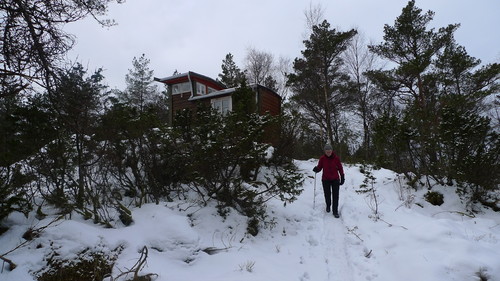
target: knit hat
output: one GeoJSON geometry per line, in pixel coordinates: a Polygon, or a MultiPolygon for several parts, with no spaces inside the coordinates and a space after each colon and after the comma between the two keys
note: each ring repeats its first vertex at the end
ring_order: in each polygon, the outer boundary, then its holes
{"type": "Polygon", "coordinates": [[[332,146],[330,144],[326,144],[324,147],[324,150],[333,150],[332,146]]]}

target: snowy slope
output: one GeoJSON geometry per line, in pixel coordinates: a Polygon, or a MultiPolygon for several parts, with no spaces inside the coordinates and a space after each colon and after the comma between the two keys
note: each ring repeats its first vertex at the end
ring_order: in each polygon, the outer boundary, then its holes
{"type": "MultiPolygon", "coordinates": [[[[146,206],[133,210],[134,224],[128,227],[106,229],[75,217],[71,220],[59,221],[46,228],[39,238],[5,256],[19,266],[13,271],[3,270],[0,274],[1,281],[34,280],[29,273],[44,268],[43,257],[56,249],[60,257],[71,258],[87,247],[108,251],[123,246],[114,269],[114,277],[136,263],[144,246],[149,249],[147,263],[142,273],[156,273],[158,281],[175,281],[198,280],[210,281],[311,280],[365,281],[370,280],[391,281],[480,280],[475,274],[481,269],[490,276],[490,280],[500,280],[500,214],[486,210],[473,216],[465,215],[463,206],[452,188],[435,188],[445,193],[445,203],[440,207],[433,206],[423,200],[424,190],[413,192],[406,189],[396,174],[387,170],[374,170],[379,219],[375,219],[373,202],[367,195],[356,193],[365,178],[357,166],[346,165],[346,184],[340,188],[340,220],[325,212],[319,173],[314,189],[314,175],[311,171],[316,160],[296,162],[307,176],[302,194],[296,202],[285,206],[279,201],[270,202],[268,213],[273,222],[256,237],[245,235],[246,219],[234,211],[224,221],[213,207],[200,208],[188,203],[174,202],[146,206]],[[206,249],[217,249],[215,254],[206,249]]],[[[24,241],[21,237],[28,227],[47,225],[54,218],[47,218],[41,221],[13,213],[6,222],[15,226],[0,237],[0,254],[6,253],[24,241]]]]}

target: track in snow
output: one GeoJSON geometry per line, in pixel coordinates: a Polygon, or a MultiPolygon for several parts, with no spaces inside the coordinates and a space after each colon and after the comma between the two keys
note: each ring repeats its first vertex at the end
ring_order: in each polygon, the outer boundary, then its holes
{"type": "Polygon", "coordinates": [[[342,218],[336,218],[330,213],[324,213],[323,222],[323,227],[321,237],[320,247],[324,247],[324,259],[327,275],[327,281],[352,281],[352,269],[349,261],[349,257],[346,246],[347,244],[345,232],[346,228],[343,223],[342,218]]]}
{"type": "Polygon", "coordinates": [[[320,204],[311,213],[311,219],[309,222],[308,232],[305,238],[308,244],[310,245],[308,254],[301,257],[301,264],[306,265],[308,270],[298,279],[301,281],[354,281],[352,269],[347,248],[348,244],[347,239],[346,228],[341,218],[335,218],[331,213],[327,213],[322,209],[324,204],[320,204]]]}

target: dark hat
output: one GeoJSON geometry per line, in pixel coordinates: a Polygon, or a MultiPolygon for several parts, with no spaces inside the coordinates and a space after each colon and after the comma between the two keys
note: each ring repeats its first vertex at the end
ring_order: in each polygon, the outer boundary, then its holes
{"type": "Polygon", "coordinates": [[[324,147],[324,150],[333,150],[332,146],[330,144],[326,144],[324,147]]]}

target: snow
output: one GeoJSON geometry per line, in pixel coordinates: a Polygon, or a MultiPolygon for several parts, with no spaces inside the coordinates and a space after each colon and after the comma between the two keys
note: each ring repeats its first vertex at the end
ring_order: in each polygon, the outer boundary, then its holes
{"type": "MultiPolygon", "coordinates": [[[[54,221],[55,215],[39,221],[32,215],[27,218],[20,214],[11,214],[4,223],[13,226],[0,237],[0,254],[6,253],[25,241],[21,236],[30,227],[36,228],[52,223],[37,238],[4,256],[19,266],[10,272],[4,268],[0,273],[0,281],[33,280],[31,273],[45,268],[44,257],[56,249],[60,257],[70,259],[86,248],[98,249],[105,252],[122,247],[113,271],[113,277],[133,266],[138,260],[144,245],[148,250],[147,262],[141,274],[155,273],[157,281],[180,281],[193,280],[216,281],[297,280],[388,281],[479,280],[475,273],[482,270],[490,276],[490,281],[500,280],[500,215],[486,208],[473,215],[468,213],[452,187],[435,187],[434,189],[443,193],[445,202],[442,206],[433,206],[424,200],[425,189],[415,191],[406,187],[403,180],[392,171],[382,169],[371,171],[376,179],[374,185],[378,201],[378,216],[374,214],[374,204],[368,194],[356,193],[365,178],[357,165],[345,165],[346,183],[341,187],[339,209],[341,216],[338,220],[324,210],[324,203],[319,174],[316,180],[316,189],[312,167],[317,163],[315,159],[296,162],[306,176],[304,191],[295,202],[285,205],[277,200],[269,202],[268,211],[270,223],[255,237],[246,234],[246,218],[232,210],[225,219],[219,216],[214,206],[201,207],[189,202],[164,202],[158,205],[150,204],[132,210],[134,223],[128,227],[105,228],[75,216],[70,220],[54,221]]],[[[124,275],[118,280],[126,280],[124,275]]]]}

